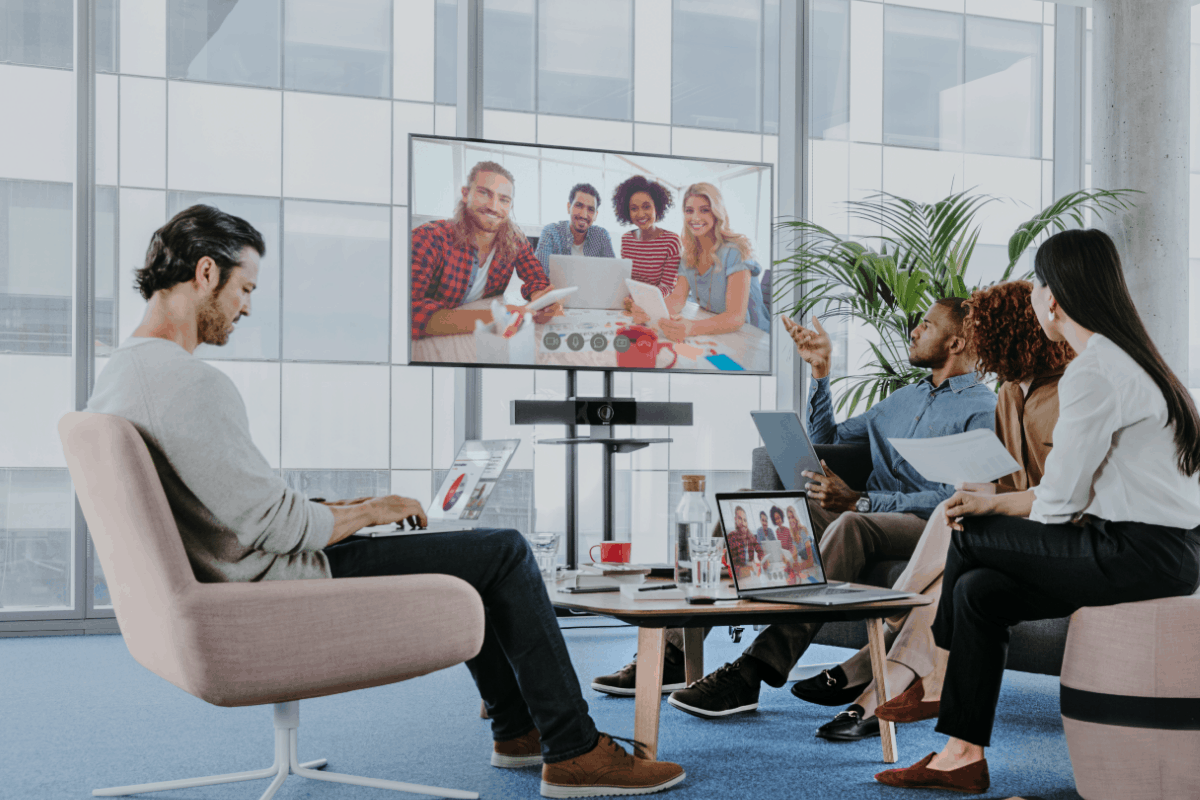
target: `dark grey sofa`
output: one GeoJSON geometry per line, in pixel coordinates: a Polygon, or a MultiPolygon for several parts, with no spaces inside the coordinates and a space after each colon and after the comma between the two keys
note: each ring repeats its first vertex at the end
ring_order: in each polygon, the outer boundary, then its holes
{"type": "MultiPolygon", "coordinates": [[[[1008,668],[1026,672],[1054,675],[1060,675],[1066,638],[1068,618],[1020,623],[1012,629],[1007,664],[1008,668]]],[[[869,447],[819,444],[815,449],[831,470],[845,480],[852,488],[862,489],[871,471],[869,447]]],[[[860,623],[837,622],[824,625],[815,642],[820,644],[860,649],[867,643],[865,626],[860,623]]],[[[779,490],[784,488],[765,449],[760,447],[753,451],[751,486],[756,490],[779,490]]],[[[903,571],[907,561],[882,561],[867,565],[866,574],[858,581],[867,584],[890,587],[903,571]]]]}

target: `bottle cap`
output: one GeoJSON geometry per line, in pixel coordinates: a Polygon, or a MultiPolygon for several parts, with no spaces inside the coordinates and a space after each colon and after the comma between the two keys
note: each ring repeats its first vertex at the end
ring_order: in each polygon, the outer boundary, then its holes
{"type": "Polygon", "coordinates": [[[683,488],[685,492],[704,492],[706,479],[705,475],[682,475],[683,488]]]}

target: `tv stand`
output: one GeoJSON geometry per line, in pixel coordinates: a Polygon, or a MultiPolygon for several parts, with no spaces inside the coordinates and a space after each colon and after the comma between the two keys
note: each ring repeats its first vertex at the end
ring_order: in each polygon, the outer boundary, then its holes
{"type": "Polygon", "coordinates": [[[568,446],[566,470],[566,516],[567,566],[571,569],[578,567],[577,486],[578,445],[597,444],[603,447],[602,483],[603,505],[603,541],[611,541],[614,536],[614,490],[615,468],[613,456],[618,453],[631,453],[656,443],[670,443],[671,438],[634,438],[613,436],[613,427],[619,425],[655,425],[690,426],[692,422],[692,403],[638,402],[631,398],[613,397],[613,370],[603,371],[603,397],[577,397],[577,372],[573,369],[567,371],[567,399],[562,401],[512,400],[510,406],[511,424],[565,424],[568,434],[562,438],[538,440],[540,444],[560,444],[568,446]],[[591,425],[590,436],[577,436],[577,427],[581,424],[591,425]]]}

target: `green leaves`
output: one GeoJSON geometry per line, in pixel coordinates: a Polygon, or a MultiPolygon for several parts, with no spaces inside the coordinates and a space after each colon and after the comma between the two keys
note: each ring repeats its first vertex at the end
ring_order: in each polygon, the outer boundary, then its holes
{"type": "MultiPolygon", "coordinates": [[[[846,385],[837,402],[852,415],[862,402],[864,410],[898,389],[920,379],[926,373],[908,364],[909,334],[939,297],[968,297],[980,285],[966,277],[980,236],[979,211],[998,198],[962,191],[928,205],[884,192],[845,204],[855,228],[877,229],[879,233],[848,240],[809,220],[786,220],[777,224],[785,243],[790,234],[790,254],[774,263],[774,307],[803,321],[814,311],[827,318],[853,320],[869,328],[871,357],[862,373],[836,378],[833,382],[846,385]],[[788,308],[781,305],[793,292],[800,298],[788,308]]],[[[1132,190],[1085,190],[1064,196],[1020,226],[1008,242],[1009,263],[1001,280],[1009,280],[1022,254],[1042,235],[1084,225],[1086,211],[1099,215],[1132,208],[1132,190]]]]}

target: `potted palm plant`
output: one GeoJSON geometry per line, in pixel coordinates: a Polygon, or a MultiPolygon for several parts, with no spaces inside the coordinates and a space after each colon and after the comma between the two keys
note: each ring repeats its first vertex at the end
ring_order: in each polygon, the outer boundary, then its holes
{"type": "MultiPolygon", "coordinates": [[[[861,402],[867,408],[904,386],[919,380],[926,372],[908,364],[908,335],[938,297],[968,297],[980,285],[966,277],[980,236],[979,211],[997,198],[963,191],[933,203],[921,203],[884,192],[847,204],[849,215],[882,231],[876,235],[844,238],[809,220],[788,220],[777,223],[792,247],[789,256],[774,262],[772,292],[778,304],[795,288],[799,299],[788,307],[775,305],[803,322],[818,306],[822,317],[854,321],[867,326],[871,355],[862,372],[833,379],[842,385],[836,407],[853,414],[861,402]]],[[[1016,228],[1007,244],[1008,263],[1000,280],[1010,280],[1024,251],[1042,234],[1084,225],[1085,212],[1101,215],[1133,207],[1129,197],[1135,190],[1084,190],[1067,194],[1016,228]]]]}

